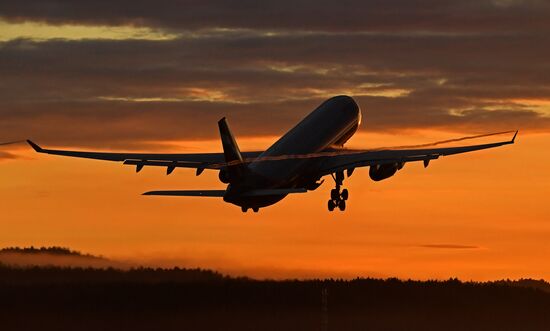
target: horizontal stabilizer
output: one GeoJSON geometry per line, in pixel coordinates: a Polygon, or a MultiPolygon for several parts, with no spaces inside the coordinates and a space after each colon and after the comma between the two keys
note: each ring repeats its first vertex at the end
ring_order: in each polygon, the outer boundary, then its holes
{"type": "MultiPolygon", "coordinates": [[[[151,191],[143,193],[143,195],[170,196],[184,196],[207,197],[224,197],[226,190],[168,190],[166,191],[151,191]]],[[[238,195],[244,197],[256,197],[260,196],[283,195],[297,193],[306,193],[308,189],[302,188],[287,188],[283,189],[262,189],[246,191],[238,195]]]]}
{"type": "Polygon", "coordinates": [[[208,197],[223,197],[226,191],[224,190],[172,190],[168,191],[151,191],[143,193],[143,195],[169,196],[185,196],[208,197]]]}

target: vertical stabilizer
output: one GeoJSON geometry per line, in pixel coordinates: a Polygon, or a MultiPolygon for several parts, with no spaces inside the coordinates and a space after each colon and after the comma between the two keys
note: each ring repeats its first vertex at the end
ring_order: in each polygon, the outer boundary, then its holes
{"type": "Polygon", "coordinates": [[[226,118],[224,116],[218,123],[224,154],[225,160],[227,164],[227,173],[229,176],[230,182],[238,178],[243,175],[245,166],[243,160],[240,150],[232,133],[228,125],[226,118]]]}

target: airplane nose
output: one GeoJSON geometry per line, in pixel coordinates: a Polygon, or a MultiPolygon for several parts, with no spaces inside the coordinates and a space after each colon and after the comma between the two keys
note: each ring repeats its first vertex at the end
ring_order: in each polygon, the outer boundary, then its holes
{"type": "Polygon", "coordinates": [[[353,98],[349,96],[345,95],[337,95],[339,96],[335,96],[329,99],[329,101],[340,103],[345,103],[354,102],[353,98]]]}
{"type": "Polygon", "coordinates": [[[335,104],[339,104],[342,111],[347,112],[350,116],[354,118],[358,118],[358,121],[360,124],[361,120],[361,113],[360,108],[356,102],[352,97],[345,95],[341,95],[333,97],[329,100],[333,101],[335,104]]]}

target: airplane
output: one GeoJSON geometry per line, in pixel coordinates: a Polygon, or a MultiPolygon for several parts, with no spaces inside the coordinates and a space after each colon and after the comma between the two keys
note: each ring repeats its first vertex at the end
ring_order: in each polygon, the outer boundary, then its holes
{"type": "Polygon", "coordinates": [[[342,188],[345,177],[350,177],[356,168],[369,166],[369,177],[374,181],[380,181],[391,177],[404,167],[405,163],[420,161],[427,167],[430,161],[445,156],[498,147],[509,144],[514,144],[518,131],[514,135],[512,140],[485,144],[455,147],[423,149],[401,149],[355,150],[345,149],[344,145],[356,132],[361,122],[362,116],[360,108],[352,97],[343,95],[333,97],[325,101],[265,151],[241,152],[225,118],[220,119],[218,124],[222,145],[223,153],[178,154],[126,153],[94,152],[44,149],[28,139],[27,141],[36,152],[64,156],[122,162],[126,165],[134,165],[137,173],[145,166],[166,167],[168,176],[177,168],[194,168],[198,177],[206,169],[219,171],[219,180],[228,186],[223,190],[170,190],[146,192],[142,195],[155,196],[175,196],[218,197],[227,202],[241,207],[243,213],[251,209],[256,213],[261,208],[275,204],[290,194],[304,193],[315,190],[325,181],[320,178],[330,175],[334,179],[335,187],[331,191],[327,205],[329,212],[338,209],[344,212],[349,195],[348,190],[342,188]]]}

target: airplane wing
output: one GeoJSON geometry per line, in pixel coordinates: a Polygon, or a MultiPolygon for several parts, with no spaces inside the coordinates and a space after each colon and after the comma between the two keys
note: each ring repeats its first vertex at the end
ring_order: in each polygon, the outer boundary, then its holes
{"type": "Polygon", "coordinates": [[[407,162],[420,161],[424,162],[426,168],[431,160],[437,159],[441,156],[445,156],[469,152],[497,147],[514,143],[518,132],[516,131],[512,139],[513,140],[486,144],[466,146],[428,149],[412,149],[394,150],[390,149],[386,150],[350,150],[337,152],[336,155],[332,155],[321,162],[318,171],[320,176],[331,174],[341,171],[348,170],[352,170],[357,167],[372,166],[388,164],[398,164],[402,165],[407,162]]]}
{"type": "MultiPolygon", "coordinates": [[[[351,170],[358,167],[371,166],[396,163],[401,165],[407,162],[423,161],[426,168],[431,160],[444,156],[492,148],[514,143],[517,135],[517,131],[510,141],[468,146],[426,149],[406,149],[368,150],[350,150],[330,151],[313,155],[287,155],[273,159],[267,159],[263,161],[275,161],[279,159],[298,158],[320,158],[316,171],[318,175],[322,176],[345,170],[351,170]]],[[[223,153],[173,154],[129,153],[120,153],[76,151],[44,149],[28,139],[28,142],[36,152],[73,157],[122,162],[126,165],[135,165],[137,173],[145,166],[156,166],[167,167],[167,174],[171,173],[177,167],[192,168],[197,169],[197,176],[205,169],[220,169],[227,166],[223,153]]],[[[262,151],[242,152],[243,162],[247,163],[256,160],[262,151]]]]}
{"type": "MultiPolygon", "coordinates": [[[[218,169],[226,167],[224,153],[209,153],[187,154],[163,154],[141,153],[121,153],[99,152],[76,151],[45,149],[30,140],[26,140],[36,152],[63,156],[92,159],[121,162],[126,165],[135,165],[137,173],[145,166],[156,166],[167,167],[167,173],[170,174],[176,167],[193,168],[197,169],[197,175],[201,173],[204,169],[218,169]]],[[[242,152],[243,157],[249,160],[252,160],[261,154],[260,150],[255,152],[242,152]]]]}

